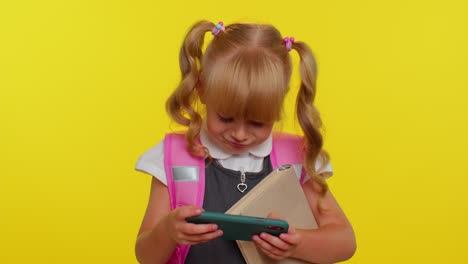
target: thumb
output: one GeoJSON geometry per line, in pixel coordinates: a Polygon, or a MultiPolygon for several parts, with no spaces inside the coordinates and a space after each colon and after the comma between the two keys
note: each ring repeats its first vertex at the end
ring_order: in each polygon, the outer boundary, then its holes
{"type": "Polygon", "coordinates": [[[282,220],[284,220],[284,218],[278,214],[274,212],[270,212],[267,216],[267,218],[282,220]]]}
{"type": "Polygon", "coordinates": [[[200,215],[203,210],[200,208],[193,206],[181,206],[176,209],[177,213],[176,214],[176,218],[179,220],[183,220],[189,217],[200,215]]]}

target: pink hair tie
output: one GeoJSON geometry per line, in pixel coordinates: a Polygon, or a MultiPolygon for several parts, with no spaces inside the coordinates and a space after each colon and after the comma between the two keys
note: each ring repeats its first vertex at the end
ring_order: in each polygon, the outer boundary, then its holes
{"type": "Polygon", "coordinates": [[[283,40],[283,41],[286,45],[286,47],[288,51],[288,52],[292,50],[292,44],[293,44],[295,40],[294,37],[285,37],[283,40]]]}
{"type": "Polygon", "coordinates": [[[216,25],[214,29],[213,27],[212,33],[215,37],[220,31],[224,31],[225,30],[224,23],[221,21],[219,21],[217,25],[216,25]]]}

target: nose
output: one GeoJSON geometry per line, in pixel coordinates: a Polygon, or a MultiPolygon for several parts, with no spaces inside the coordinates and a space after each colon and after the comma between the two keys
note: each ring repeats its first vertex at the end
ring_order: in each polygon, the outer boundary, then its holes
{"type": "Polygon", "coordinates": [[[239,125],[234,128],[233,127],[232,133],[232,137],[235,141],[239,142],[243,142],[243,141],[247,140],[248,133],[247,132],[246,128],[244,124],[239,124],[239,125]]]}

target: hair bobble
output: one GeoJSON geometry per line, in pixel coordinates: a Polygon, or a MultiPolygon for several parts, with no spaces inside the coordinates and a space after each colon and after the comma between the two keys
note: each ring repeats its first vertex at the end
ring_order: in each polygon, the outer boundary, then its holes
{"type": "Polygon", "coordinates": [[[286,45],[287,50],[288,52],[292,50],[292,44],[294,43],[295,39],[294,37],[285,37],[283,40],[283,41],[286,45]]]}
{"type": "Polygon", "coordinates": [[[220,31],[224,31],[225,30],[224,23],[221,21],[219,21],[217,25],[213,28],[212,33],[215,37],[220,31]]]}

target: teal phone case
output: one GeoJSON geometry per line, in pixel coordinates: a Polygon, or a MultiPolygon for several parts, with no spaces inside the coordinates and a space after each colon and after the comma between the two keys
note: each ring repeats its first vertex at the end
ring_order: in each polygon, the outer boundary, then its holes
{"type": "Polygon", "coordinates": [[[187,222],[198,224],[214,223],[218,225],[219,229],[223,230],[222,238],[228,240],[238,240],[251,241],[253,235],[257,235],[263,232],[266,232],[272,235],[277,236],[288,231],[289,225],[286,221],[282,220],[267,218],[256,217],[236,215],[212,212],[203,212],[201,215],[193,217],[187,218],[187,222]]]}

